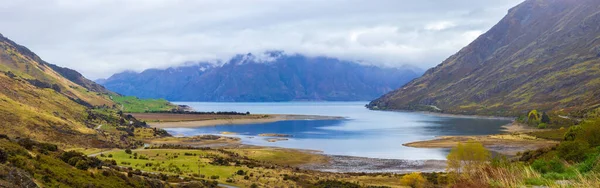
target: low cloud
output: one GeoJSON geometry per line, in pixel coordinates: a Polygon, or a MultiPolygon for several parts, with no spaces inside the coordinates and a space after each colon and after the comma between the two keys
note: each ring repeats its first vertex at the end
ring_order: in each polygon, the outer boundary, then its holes
{"type": "Polygon", "coordinates": [[[446,1],[432,0],[375,0],[371,1],[347,0],[213,0],[197,1],[175,0],[90,0],[86,1],[72,0],[0,0],[0,33],[31,49],[48,62],[76,69],[91,79],[107,77],[114,73],[126,70],[140,71],[150,68],[163,68],[191,61],[208,61],[227,60],[236,54],[252,53],[257,54],[270,50],[282,50],[288,53],[299,53],[314,56],[321,55],[383,66],[400,66],[406,64],[427,68],[438,64],[494,25],[505,15],[508,9],[518,4],[523,0],[495,0],[483,1],[461,0],[446,1]]]}

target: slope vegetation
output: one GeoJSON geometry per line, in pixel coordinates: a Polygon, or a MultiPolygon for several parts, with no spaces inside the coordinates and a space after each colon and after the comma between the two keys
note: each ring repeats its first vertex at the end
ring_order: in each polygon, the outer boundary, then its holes
{"type": "Polygon", "coordinates": [[[119,115],[114,111],[103,114],[92,108],[111,108],[117,105],[107,96],[115,94],[85,78],[75,71],[47,63],[25,47],[19,45],[0,35],[0,134],[5,134],[17,137],[25,137],[40,141],[56,143],[64,146],[99,147],[121,147],[136,143],[128,135],[126,131],[114,131],[110,134],[95,129],[102,124],[125,125],[125,123],[119,124],[119,115]]]}
{"type": "Polygon", "coordinates": [[[460,51],[412,82],[371,102],[368,106],[373,109],[392,109],[441,111],[451,113],[509,115],[521,114],[533,109],[563,113],[587,111],[598,107],[600,100],[600,24],[600,1],[594,0],[528,0],[508,11],[507,15],[496,25],[460,51]]]}

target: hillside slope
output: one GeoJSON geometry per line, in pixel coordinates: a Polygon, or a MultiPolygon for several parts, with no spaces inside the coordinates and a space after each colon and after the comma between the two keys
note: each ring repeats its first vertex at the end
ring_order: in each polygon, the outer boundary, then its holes
{"type": "Polygon", "coordinates": [[[137,96],[143,98],[163,98],[173,101],[253,101],[251,102],[312,100],[343,101],[371,100],[404,84],[420,75],[420,71],[409,68],[385,68],[361,65],[353,62],[347,62],[332,58],[320,57],[308,57],[301,55],[285,55],[280,52],[269,52],[265,54],[271,61],[263,61],[258,57],[251,54],[236,56],[222,66],[216,66],[205,63],[192,66],[172,68],[163,70],[153,69],[147,70],[141,73],[127,72],[116,74],[106,80],[102,80],[103,85],[112,90],[121,94],[137,96]]]}
{"type": "Polygon", "coordinates": [[[127,138],[120,135],[108,135],[94,129],[97,125],[95,121],[96,117],[91,108],[101,106],[111,107],[116,104],[109,99],[108,95],[113,93],[85,78],[75,71],[50,64],[45,62],[28,49],[15,43],[0,35],[0,133],[16,137],[26,137],[36,140],[57,143],[62,145],[73,146],[115,147],[126,142],[131,142],[127,138]]]}
{"type": "Polygon", "coordinates": [[[437,66],[428,70],[422,77],[416,79],[399,89],[389,93],[371,102],[368,107],[372,109],[437,110],[450,113],[475,114],[512,115],[525,112],[532,109],[547,110],[564,113],[589,110],[597,107],[600,102],[600,23],[600,0],[528,0],[508,11],[507,15],[496,25],[460,51],[437,66]]]}

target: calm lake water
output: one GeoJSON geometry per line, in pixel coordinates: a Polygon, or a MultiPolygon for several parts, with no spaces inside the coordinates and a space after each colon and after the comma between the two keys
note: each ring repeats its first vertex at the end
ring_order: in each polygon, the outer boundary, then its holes
{"type": "Polygon", "coordinates": [[[369,102],[289,102],[267,103],[221,103],[199,102],[176,102],[174,103],[188,105],[198,111],[235,111],[244,112],[248,111],[254,114],[296,114],[334,116],[341,116],[349,119],[343,120],[300,120],[244,125],[229,125],[195,128],[173,128],[167,129],[171,134],[190,136],[202,134],[218,134],[222,132],[236,132],[245,144],[291,148],[319,150],[327,154],[379,158],[416,160],[435,159],[444,159],[448,151],[443,149],[421,149],[402,146],[403,143],[431,139],[437,136],[450,135],[475,135],[494,134],[502,131],[502,125],[508,124],[511,120],[464,117],[452,117],[421,113],[409,112],[370,111],[363,106],[369,102]],[[262,133],[276,133],[294,135],[286,141],[272,142],[266,141],[266,137],[257,137],[262,133]]]}

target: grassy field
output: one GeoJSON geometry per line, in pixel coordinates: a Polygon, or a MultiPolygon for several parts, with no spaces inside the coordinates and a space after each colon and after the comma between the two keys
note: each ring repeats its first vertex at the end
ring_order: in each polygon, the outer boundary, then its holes
{"type": "Polygon", "coordinates": [[[146,172],[160,173],[198,179],[215,180],[221,183],[243,187],[248,187],[255,183],[260,187],[305,187],[322,180],[338,180],[358,183],[362,185],[376,185],[394,187],[402,187],[399,175],[353,175],[300,170],[293,166],[302,164],[326,162],[326,157],[296,150],[271,148],[249,148],[247,149],[208,150],[188,149],[145,149],[133,150],[130,155],[123,150],[108,152],[98,157],[102,160],[115,160],[119,166],[129,167],[146,172]],[[228,162],[217,162],[221,158],[228,162]]]}
{"type": "Polygon", "coordinates": [[[134,113],[142,113],[148,111],[168,111],[177,107],[166,100],[162,99],[140,99],[136,97],[132,96],[123,96],[111,95],[112,100],[119,105],[123,112],[134,113]]]}
{"type": "Polygon", "coordinates": [[[258,149],[227,149],[237,153],[243,156],[247,156],[252,159],[262,161],[273,163],[273,164],[294,166],[309,163],[325,163],[329,160],[327,158],[321,155],[317,155],[292,149],[283,149],[263,148],[258,149]]]}
{"type": "Polygon", "coordinates": [[[176,174],[188,176],[200,175],[201,174],[207,176],[205,177],[217,176],[225,178],[233,175],[241,167],[229,166],[218,166],[209,164],[212,160],[209,156],[215,155],[224,157],[222,154],[216,152],[197,150],[185,150],[163,149],[158,149],[154,150],[134,150],[131,154],[127,154],[124,150],[112,152],[105,154],[106,157],[99,157],[103,159],[113,159],[117,161],[119,165],[128,166],[145,171],[152,172],[159,172],[167,174],[176,174]],[[113,157],[108,157],[109,153],[113,157]],[[146,159],[139,159],[141,158],[148,158],[146,159]]]}

